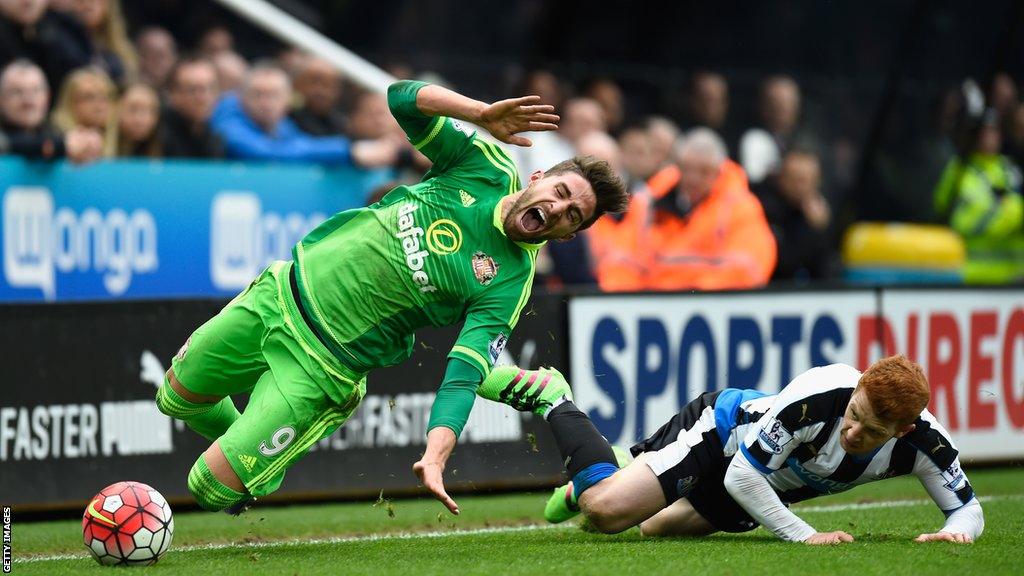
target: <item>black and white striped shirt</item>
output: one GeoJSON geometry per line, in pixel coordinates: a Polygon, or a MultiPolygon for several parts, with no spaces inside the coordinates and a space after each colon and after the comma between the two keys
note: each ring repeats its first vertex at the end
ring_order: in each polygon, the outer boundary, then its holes
{"type": "Polygon", "coordinates": [[[785,539],[802,540],[813,534],[815,530],[777,504],[787,505],[821,495],[841,492],[861,484],[905,474],[915,474],[936,504],[948,518],[944,530],[968,533],[973,537],[980,534],[983,524],[978,503],[968,479],[961,469],[957,451],[948,433],[926,409],[916,421],[914,430],[900,438],[893,438],[872,453],[863,455],[848,454],[840,445],[841,421],[861,373],[848,365],[836,364],[809,370],[798,376],[777,395],[743,401],[735,411],[736,424],[725,445],[725,456],[742,455],[733,459],[725,481],[731,495],[756,519],[785,539]],[[775,496],[773,503],[763,492],[749,493],[758,484],[754,475],[767,482],[775,496]],[[765,507],[771,508],[777,518],[765,512],[765,507]]]}

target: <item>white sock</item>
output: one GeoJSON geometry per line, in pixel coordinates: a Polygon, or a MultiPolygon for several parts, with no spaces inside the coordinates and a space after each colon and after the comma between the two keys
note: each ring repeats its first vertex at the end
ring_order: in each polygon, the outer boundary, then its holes
{"type": "Polygon", "coordinates": [[[551,411],[562,404],[570,400],[564,395],[562,395],[549,406],[544,412],[543,416],[545,420],[546,420],[551,411]]]}

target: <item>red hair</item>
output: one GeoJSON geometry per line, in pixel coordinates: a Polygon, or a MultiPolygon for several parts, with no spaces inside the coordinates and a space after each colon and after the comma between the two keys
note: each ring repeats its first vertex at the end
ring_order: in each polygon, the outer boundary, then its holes
{"type": "Polygon", "coordinates": [[[913,423],[927,406],[930,398],[930,388],[921,366],[902,355],[895,355],[880,360],[872,364],[859,379],[857,387],[864,392],[877,418],[883,422],[904,426],[913,423]]]}

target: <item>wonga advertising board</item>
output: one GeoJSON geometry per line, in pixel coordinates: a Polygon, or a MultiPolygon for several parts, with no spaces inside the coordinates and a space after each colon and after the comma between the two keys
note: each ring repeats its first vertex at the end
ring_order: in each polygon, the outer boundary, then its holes
{"type": "Polygon", "coordinates": [[[84,167],[61,162],[47,163],[0,157],[0,241],[4,272],[0,276],[0,302],[57,302],[95,300],[214,297],[233,297],[273,260],[291,258],[291,248],[305,234],[335,212],[362,205],[369,185],[379,179],[380,173],[346,168],[325,169],[318,166],[271,165],[174,160],[161,161],[133,160],[107,161],[84,167]]]}

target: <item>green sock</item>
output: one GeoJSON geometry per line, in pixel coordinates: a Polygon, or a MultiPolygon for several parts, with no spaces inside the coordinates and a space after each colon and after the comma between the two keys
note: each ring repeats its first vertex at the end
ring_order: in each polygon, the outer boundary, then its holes
{"type": "Polygon", "coordinates": [[[170,385],[166,380],[157,393],[157,404],[163,413],[183,421],[193,430],[209,440],[213,441],[223,435],[231,425],[240,417],[240,413],[228,396],[216,403],[208,404],[193,403],[182,398],[170,385]]]}
{"type": "Polygon", "coordinates": [[[204,456],[200,456],[190,471],[188,477],[188,488],[202,508],[209,511],[220,511],[244,499],[246,495],[223,484],[216,478],[205,462],[204,456]]]}

